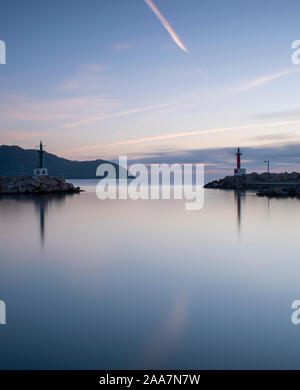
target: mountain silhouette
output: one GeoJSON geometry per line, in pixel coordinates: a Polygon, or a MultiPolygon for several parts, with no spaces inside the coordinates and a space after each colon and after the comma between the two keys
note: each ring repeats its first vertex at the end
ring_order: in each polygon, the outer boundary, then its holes
{"type": "MultiPolygon", "coordinates": [[[[96,178],[96,170],[100,164],[109,163],[115,167],[118,178],[119,176],[119,169],[125,169],[118,166],[118,165],[105,160],[99,159],[91,161],[74,161],[59,157],[51,153],[45,152],[44,157],[44,163],[46,168],[48,168],[49,175],[54,176],[71,179],[91,179],[96,178]]],[[[38,168],[38,154],[36,150],[26,149],[16,146],[10,146],[2,145],[0,148],[0,175],[7,176],[15,176],[20,175],[31,176],[33,173],[33,169],[38,168]]]]}

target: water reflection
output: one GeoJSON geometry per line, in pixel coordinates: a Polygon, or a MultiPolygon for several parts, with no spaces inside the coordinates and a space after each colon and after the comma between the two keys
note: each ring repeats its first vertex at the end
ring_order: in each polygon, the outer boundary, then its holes
{"type": "Polygon", "coordinates": [[[40,226],[40,240],[42,247],[44,246],[45,230],[45,213],[47,213],[48,205],[48,199],[47,199],[42,196],[43,197],[39,197],[39,200],[34,199],[35,209],[38,216],[39,214],[40,226]]]}
{"type": "Polygon", "coordinates": [[[176,350],[180,344],[187,318],[188,300],[184,291],[181,291],[173,297],[174,301],[171,301],[167,312],[162,317],[160,322],[157,327],[153,329],[145,343],[142,348],[142,353],[138,360],[134,361],[134,365],[133,368],[142,368],[146,366],[154,367],[164,363],[168,359],[168,355],[176,350]]]}
{"type": "MultiPolygon", "coordinates": [[[[49,194],[32,194],[8,195],[0,195],[0,202],[7,204],[9,202],[10,206],[14,205],[13,208],[22,205],[26,205],[33,204],[36,216],[39,224],[40,240],[41,247],[44,247],[45,239],[45,229],[46,219],[49,207],[49,206],[56,205],[63,206],[65,202],[67,197],[77,196],[80,194],[64,193],[53,193],[49,194]]],[[[0,211],[2,212],[3,207],[0,211]]]]}
{"type": "Polygon", "coordinates": [[[258,198],[254,193],[212,190],[206,189],[204,208],[198,212],[185,212],[183,201],[100,201],[92,190],[78,195],[57,195],[0,197],[0,298],[6,301],[9,309],[9,326],[0,329],[0,367],[4,369],[125,369],[131,368],[154,369],[193,369],[297,368],[300,355],[300,332],[290,321],[290,303],[300,295],[299,280],[300,267],[299,257],[300,201],[295,199],[274,199],[258,198]],[[238,240],[241,229],[243,240],[238,240]]]}
{"type": "Polygon", "coordinates": [[[239,190],[235,190],[234,193],[234,198],[236,205],[237,224],[238,233],[239,237],[241,233],[241,226],[242,208],[242,198],[244,199],[246,195],[245,192],[243,192],[239,190]]]}

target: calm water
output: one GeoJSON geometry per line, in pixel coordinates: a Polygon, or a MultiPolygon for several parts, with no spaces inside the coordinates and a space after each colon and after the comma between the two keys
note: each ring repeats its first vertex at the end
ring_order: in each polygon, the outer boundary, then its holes
{"type": "Polygon", "coordinates": [[[204,210],[188,212],[184,210],[184,201],[98,201],[90,181],[83,185],[88,191],[79,195],[31,197],[0,197],[0,298],[7,303],[7,325],[0,327],[0,368],[34,369],[185,368],[217,369],[250,368],[300,368],[300,327],[291,323],[291,302],[300,298],[300,258],[299,253],[300,201],[296,199],[272,199],[258,198],[252,193],[238,195],[231,191],[206,190],[204,210]]]}

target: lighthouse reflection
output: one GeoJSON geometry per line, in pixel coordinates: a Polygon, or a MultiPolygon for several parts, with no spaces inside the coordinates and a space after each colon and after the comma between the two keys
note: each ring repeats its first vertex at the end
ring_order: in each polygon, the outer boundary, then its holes
{"type": "MultiPolygon", "coordinates": [[[[66,199],[77,195],[79,194],[61,193],[53,193],[51,194],[32,194],[8,195],[1,195],[0,200],[0,212],[2,221],[4,221],[13,218],[20,221],[20,230],[22,227],[22,222],[24,217],[28,222],[30,219],[30,214],[35,216],[38,224],[39,235],[41,247],[43,247],[45,243],[47,230],[47,220],[48,210],[59,207],[60,208],[64,207],[66,199]],[[30,209],[30,205],[34,207],[33,213],[30,209]]],[[[22,230],[22,236],[26,233],[22,230]]],[[[30,226],[34,228],[34,225],[30,226]]]]}
{"type": "Polygon", "coordinates": [[[35,200],[35,206],[36,214],[40,215],[39,216],[40,228],[40,241],[42,246],[44,246],[45,232],[45,214],[47,211],[47,207],[48,203],[45,199],[44,197],[41,197],[37,200],[35,200]]]}
{"type": "Polygon", "coordinates": [[[75,194],[66,194],[55,193],[51,194],[41,194],[37,196],[32,196],[28,198],[34,202],[35,212],[39,223],[40,239],[41,247],[44,247],[46,231],[46,220],[48,212],[49,207],[53,205],[59,205],[63,206],[65,202],[67,197],[71,197],[75,194]]]}
{"type": "Polygon", "coordinates": [[[234,193],[234,198],[236,205],[236,213],[237,225],[238,233],[239,237],[241,233],[242,215],[242,199],[244,199],[246,195],[245,192],[240,191],[242,190],[235,190],[234,193]]]}

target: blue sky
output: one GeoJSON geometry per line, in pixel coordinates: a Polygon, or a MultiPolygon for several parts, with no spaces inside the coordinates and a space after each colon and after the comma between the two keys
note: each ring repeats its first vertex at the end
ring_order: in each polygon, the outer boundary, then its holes
{"type": "Polygon", "coordinates": [[[0,39],[7,43],[7,65],[0,65],[0,144],[16,144],[30,149],[43,137],[51,152],[73,159],[115,158],[121,154],[126,154],[132,159],[161,155],[185,155],[184,151],[237,147],[251,148],[278,147],[300,143],[300,122],[299,89],[300,66],[291,63],[292,42],[300,38],[299,16],[300,2],[295,0],[282,1],[276,0],[256,1],[152,0],[155,6],[167,21],[187,52],[174,41],[157,16],[144,0],[44,0],[10,1],[2,0],[0,18],[0,39]]]}

